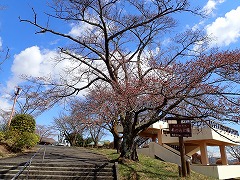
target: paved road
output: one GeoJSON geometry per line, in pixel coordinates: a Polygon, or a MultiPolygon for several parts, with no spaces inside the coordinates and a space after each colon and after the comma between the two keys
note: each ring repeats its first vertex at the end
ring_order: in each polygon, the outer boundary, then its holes
{"type": "MultiPolygon", "coordinates": [[[[44,159],[44,163],[60,163],[69,164],[73,163],[90,165],[95,164],[93,165],[101,164],[105,162],[107,163],[108,161],[104,156],[94,153],[87,149],[78,147],[73,147],[53,146],[46,146],[45,156],[44,159]]],[[[25,154],[15,157],[0,159],[0,162],[4,162],[6,163],[10,162],[19,163],[24,163],[28,161],[33,155],[35,153],[25,153],[25,154]]],[[[41,162],[44,152],[44,147],[34,158],[32,162],[41,162]]]]}

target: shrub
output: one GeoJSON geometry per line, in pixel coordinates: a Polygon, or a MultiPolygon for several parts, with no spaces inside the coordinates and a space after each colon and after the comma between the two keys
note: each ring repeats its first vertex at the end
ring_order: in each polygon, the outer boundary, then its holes
{"type": "Polygon", "coordinates": [[[28,132],[33,133],[35,131],[36,127],[36,123],[34,119],[31,115],[25,114],[19,114],[15,116],[14,116],[11,122],[10,128],[12,129],[10,130],[16,130],[22,132],[28,132]]]}
{"type": "Polygon", "coordinates": [[[24,148],[28,148],[33,147],[39,142],[39,136],[36,134],[28,132],[22,132],[15,130],[16,131],[12,130],[6,132],[6,136],[4,137],[8,137],[5,140],[5,144],[8,146],[11,151],[15,152],[19,152],[23,150],[24,148]]]}
{"type": "Polygon", "coordinates": [[[9,149],[10,150],[16,152],[14,151],[19,151],[21,150],[16,150],[14,147],[20,138],[20,133],[16,131],[8,130],[10,131],[6,131],[5,134],[5,139],[4,143],[6,144],[9,149]]]}
{"type": "Polygon", "coordinates": [[[0,142],[3,142],[5,138],[5,133],[1,131],[0,132],[0,142]]]}
{"type": "Polygon", "coordinates": [[[38,135],[34,133],[24,132],[23,132],[21,136],[21,139],[20,140],[23,145],[24,148],[29,148],[33,147],[38,143],[40,139],[38,135]]]}
{"type": "Polygon", "coordinates": [[[1,138],[2,137],[4,145],[5,143],[11,151],[15,152],[19,152],[26,148],[29,148],[35,146],[39,141],[39,136],[34,133],[36,126],[36,124],[34,118],[30,115],[24,114],[15,115],[11,122],[10,126],[10,130],[6,131],[2,136],[1,135],[0,133],[0,141],[1,143],[1,138]]]}

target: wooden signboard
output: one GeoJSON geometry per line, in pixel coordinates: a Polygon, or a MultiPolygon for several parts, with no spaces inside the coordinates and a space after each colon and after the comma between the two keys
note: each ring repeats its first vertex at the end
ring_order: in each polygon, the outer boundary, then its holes
{"type": "Polygon", "coordinates": [[[190,123],[183,123],[181,124],[169,124],[169,129],[171,138],[172,137],[192,137],[191,123],[190,125],[190,123]]]}

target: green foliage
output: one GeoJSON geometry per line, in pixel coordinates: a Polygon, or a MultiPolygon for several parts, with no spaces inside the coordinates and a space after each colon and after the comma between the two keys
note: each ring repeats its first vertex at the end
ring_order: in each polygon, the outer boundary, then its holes
{"type": "Polygon", "coordinates": [[[5,137],[5,133],[2,131],[0,131],[0,142],[2,142],[3,141],[5,137]]]}
{"type": "Polygon", "coordinates": [[[85,139],[84,142],[85,145],[90,144],[92,141],[93,143],[93,138],[89,137],[85,139]]]}
{"type": "Polygon", "coordinates": [[[8,130],[10,131],[6,131],[5,134],[5,139],[4,144],[5,142],[7,146],[11,149],[12,149],[12,148],[17,142],[20,138],[20,136],[19,138],[20,134],[18,131],[8,130]]]}
{"type": "Polygon", "coordinates": [[[19,114],[15,116],[14,116],[11,122],[10,128],[12,129],[10,130],[16,130],[22,132],[27,132],[32,133],[34,132],[36,128],[36,124],[35,120],[31,115],[25,114],[19,114]]]}
{"type": "Polygon", "coordinates": [[[39,142],[39,136],[37,134],[29,132],[22,132],[15,130],[9,130],[11,131],[7,131],[5,135],[5,139],[4,143],[8,146],[11,151],[15,152],[19,152],[23,150],[24,148],[28,148],[33,147],[39,142]]]}
{"type": "Polygon", "coordinates": [[[34,133],[24,132],[20,135],[20,138],[17,144],[22,148],[28,148],[33,147],[38,143],[40,138],[39,137],[38,135],[34,133]]]}
{"type": "Polygon", "coordinates": [[[30,115],[24,114],[15,115],[11,122],[10,129],[10,130],[3,132],[2,130],[0,133],[0,142],[4,144],[13,152],[19,152],[26,148],[29,148],[35,146],[39,141],[39,136],[34,133],[36,126],[36,124],[34,118],[30,115]]]}
{"type": "Polygon", "coordinates": [[[78,134],[76,140],[76,146],[80,146],[80,147],[84,146],[84,139],[82,135],[80,134],[78,134]]]}

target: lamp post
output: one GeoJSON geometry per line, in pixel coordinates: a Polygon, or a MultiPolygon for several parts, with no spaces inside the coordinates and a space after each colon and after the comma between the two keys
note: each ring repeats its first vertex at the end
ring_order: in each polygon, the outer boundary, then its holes
{"type": "Polygon", "coordinates": [[[17,96],[20,94],[21,90],[21,88],[20,87],[16,87],[15,90],[14,94],[15,94],[14,100],[11,112],[10,118],[8,122],[8,125],[7,126],[9,130],[11,122],[14,112],[14,108],[17,100],[17,96]]]}

